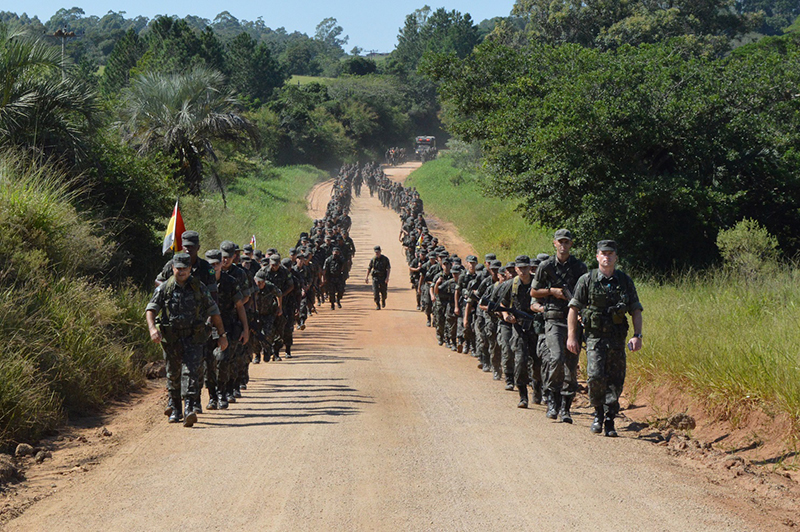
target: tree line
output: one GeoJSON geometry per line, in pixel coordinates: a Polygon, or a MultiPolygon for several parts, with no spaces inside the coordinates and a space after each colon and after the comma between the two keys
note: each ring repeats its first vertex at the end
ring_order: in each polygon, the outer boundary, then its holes
{"type": "Polygon", "coordinates": [[[790,24],[800,12],[798,2],[738,3],[720,0],[697,2],[586,2],[518,0],[513,11],[524,22],[515,26],[503,22],[464,60],[449,54],[427,54],[420,68],[438,84],[448,131],[462,140],[476,143],[482,150],[486,189],[491,193],[522,202],[519,209],[529,220],[575,230],[586,246],[602,238],[616,238],[625,257],[635,265],[660,272],[686,266],[703,266],[718,260],[717,234],[744,219],[755,220],[777,237],[785,256],[792,257],[800,250],[800,170],[798,124],[800,68],[800,35],[790,25],[784,34],[768,37],[757,33],[771,19],[765,11],[743,12],[748,5],[784,9],[781,24],[790,24]]]}

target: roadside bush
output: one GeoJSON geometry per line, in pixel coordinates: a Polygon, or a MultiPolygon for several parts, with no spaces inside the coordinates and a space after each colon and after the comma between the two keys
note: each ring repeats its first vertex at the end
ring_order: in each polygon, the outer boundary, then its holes
{"type": "Polygon", "coordinates": [[[779,248],[777,238],[772,235],[760,224],[756,220],[745,218],[739,222],[732,228],[720,231],[716,242],[726,267],[739,273],[744,277],[751,276],[756,273],[772,270],[776,265],[779,255],[779,248]]]}
{"type": "Polygon", "coordinates": [[[68,414],[85,412],[101,406],[107,398],[125,391],[141,382],[141,375],[134,361],[153,357],[141,313],[143,294],[133,299],[131,290],[119,294],[90,280],[89,276],[104,268],[112,243],[97,235],[98,226],[81,216],[71,204],[75,197],[64,175],[49,166],[36,166],[22,157],[6,152],[0,156],[0,332],[5,341],[0,346],[0,448],[17,441],[34,440],[53,427],[68,414]],[[139,353],[132,346],[147,346],[139,353]]]}

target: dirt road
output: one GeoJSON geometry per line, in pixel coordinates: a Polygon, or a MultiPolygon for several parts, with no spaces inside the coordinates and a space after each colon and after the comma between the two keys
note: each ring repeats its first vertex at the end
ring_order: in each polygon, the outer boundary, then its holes
{"type": "MultiPolygon", "coordinates": [[[[251,366],[251,382],[244,398],[225,411],[205,412],[193,429],[167,424],[162,415],[144,434],[121,445],[119,450],[77,481],[32,506],[23,516],[7,524],[8,531],[77,531],[402,530],[754,530],[758,527],[721,503],[729,495],[656,446],[629,438],[609,439],[589,434],[589,415],[579,414],[574,426],[547,421],[542,408],[516,409],[516,396],[476,368],[474,358],[440,348],[415,307],[398,241],[399,219],[367,195],[354,201],[352,234],[358,251],[342,310],[321,309],[297,339],[294,359],[251,366]],[[373,244],[380,244],[393,265],[387,309],[376,312],[364,277],[373,244]]],[[[312,196],[315,209],[324,208],[328,193],[323,185],[312,196]]]]}

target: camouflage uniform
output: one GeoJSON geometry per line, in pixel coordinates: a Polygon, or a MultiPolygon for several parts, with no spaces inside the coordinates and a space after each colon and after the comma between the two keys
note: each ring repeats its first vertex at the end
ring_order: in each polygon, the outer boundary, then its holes
{"type": "MultiPolygon", "coordinates": [[[[385,307],[388,289],[387,280],[391,267],[389,259],[384,254],[371,259],[367,270],[371,272],[372,278],[373,297],[377,307],[381,306],[385,307]]],[[[380,251],[380,248],[376,248],[376,251],[380,251]]]]}
{"type": "Polygon", "coordinates": [[[152,311],[157,317],[162,337],[162,346],[167,372],[167,387],[173,408],[179,408],[181,399],[189,400],[193,403],[200,389],[200,369],[203,359],[203,352],[208,333],[206,321],[209,316],[220,314],[220,310],[212,298],[209,290],[200,280],[190,276],[182,287],[173,276],[158,287],[145,310],[152,311]]]}

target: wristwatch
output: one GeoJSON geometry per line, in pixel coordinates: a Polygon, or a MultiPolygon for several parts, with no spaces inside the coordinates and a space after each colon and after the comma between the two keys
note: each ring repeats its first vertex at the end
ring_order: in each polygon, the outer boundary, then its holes
{"type": "Polygon", "coordinates": [[[636,338],[642,339],[643,337],[644,336],[640,333],[633,334],[633,337],[636,338]]]}

